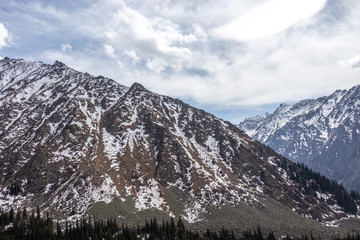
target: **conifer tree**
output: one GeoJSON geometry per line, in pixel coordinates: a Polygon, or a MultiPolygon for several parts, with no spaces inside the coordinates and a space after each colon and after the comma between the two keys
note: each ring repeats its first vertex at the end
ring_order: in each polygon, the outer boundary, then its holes
{"type": "Polygon", "coordinates": [[[11,208],[9,214],[9,220],[11,223],[14,222],[14,210],[15,209],[11,208]]]}

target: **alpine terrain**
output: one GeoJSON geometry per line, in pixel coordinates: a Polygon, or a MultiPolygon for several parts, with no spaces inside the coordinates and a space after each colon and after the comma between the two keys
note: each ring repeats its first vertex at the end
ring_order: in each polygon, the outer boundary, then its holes
{"type": "Polygon", "coordinates": [[[317,99],[305,100],[291,105],[283,104],[272,114],[264,114],[251,118],[246,119],[238,126],[250,136],[270,147],[279,153],[291,160],[304,163],[313,169],[341,183],[348,189],[352,189],[360,191],[360,84],[348,90],[338,90],[329,96],[323,97],[317,99]]]}
{"type": "MultiPolygon", "coordinates": [[[[59,61],[51,65],[17,59],[6,58],[0,61],[0,205],[2,209],[40,206],[43,212],[49,212],[58,219],[73,219],[80,216],[113,217],[128,223],[135,223],[154,216],[165,218],[182,216],[184,220],[199,227],[225,225],[234,227],[263,225],[281,231],[338,231],[343,228],[329,228],[324,225],[341,225],[344,218],[358,218],[358,196],[349,194],[340,186],[303,166],[293,163],[262,144],[250,138],[235,126],[199,109],[194,108],[176,99],[150,92],[137,82],[129,88],[102,76],[97,77],[71,69],[59,61]]],[[[336,92],[339,99],[345,92],[336,92]]],[[[336,121],[329,124],[340,126],[336,121]]],[[[353,136],[358,136],[354,127],[353,136]]],[[[329,109],[333,102],[328,100],[329,109]]]]}

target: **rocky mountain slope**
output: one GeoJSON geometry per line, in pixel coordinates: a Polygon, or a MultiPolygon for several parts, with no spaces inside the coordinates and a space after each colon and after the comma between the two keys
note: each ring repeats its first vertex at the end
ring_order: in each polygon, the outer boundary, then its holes
{"type": "Polygon", "coordinates": [[[349,189],[354,189],[360,192],[360,84],[348,90],[338,90],[329,96],[323,97],[316,99],[302,101],[291,105],[283,104],[272,114],[264,114],[253,118],[249,118],[240,123],[239,127],[252,137],[269,146],[279,153],[291,160],[304,163],[314,169],[331,178],[340,182],[349,189]]]}
{"type": "Polygon", "coordinates": [[[313,222],[306,222],[302,216],[329,224],[344,217],[355,216],[357,212],[356,196],[350,196],[344,189],[306,168],[294,164],[258,142],[251,139],[235,126],[199,109],[194,108],[179,100],[152,93],[136,82],[129,88],[102,76],[96,77],[76,71],[59,62],[50,65],[18,59],[4,58],[0,63],[0,202],[1,208],[38,206],[59,218],[67,218],[73,214],[106,216],[110,214],[129,222],[159,214],[163,216],[181,216],[189,223],[211,222],[220,219],[224,223],[236,217],[243,216],[236,223],[253,221],[258,224],[261,219],[268,219],[273,214],[281,214],[276,223],[282,226],[298,226],[300,221],[313,226],[313,222]]]}

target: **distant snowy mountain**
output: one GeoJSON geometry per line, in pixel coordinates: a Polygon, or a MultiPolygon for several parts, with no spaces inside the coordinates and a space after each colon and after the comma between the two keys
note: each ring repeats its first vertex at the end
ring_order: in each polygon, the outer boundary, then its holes
{"type": "Polygon", "coordinates": [[[357,211],[356,199],[338,185],[331,185],[327,179],[320,179],[318,175],[287,160],[269,148],[250,138],[235,126],[199,109],[194,108],[179,100],[152,93],[136,82],[129,88],[105,77],[96,77],[76,71],[59,62],[50,65],[22,60],[4,58],[0,64],[0,208],[39,206],[58,218],[69,218],[75,212],[77,216],[94,215],[102,217],[114,216],[128,222],[134,222],[155,216],[182,216],[189,223],[200,222],[213,223],[220,220],[224,223],[235,224],[232,219],[237,217],[236,225],[262,222],[291,227],[295,225],[308,229],[307,225],[304,216],[326,223],[355,215],[357,211]],[[275,222],[269,221],[271,213],[275,222]]]}
{"type": "Polygon", "coordinates": [[[354,189],[360,192],[360,84],[348,90],[338,90],[329,96],[311,100],[306,100],[290,105],[282,104],[274,113],[262,115],[247,119],[241,123],[238,127],[255,139],[269,146],[279,153],[294,161],[301,162],[329,177],[338,181],[349,189],[354,189]]]}

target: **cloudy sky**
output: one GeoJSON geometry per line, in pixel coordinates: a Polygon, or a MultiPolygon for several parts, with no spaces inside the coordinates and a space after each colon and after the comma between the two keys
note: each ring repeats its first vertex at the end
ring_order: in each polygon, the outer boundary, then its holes
{"type": "Polygon", "coordinates": [[[291,103],[302,99],[318,97],[329,94],[338,89],[347,89],[360,83],[360,0],[194,0],[190,1],[184,0],[64,0],[22,1],[0,0],[0,57],[22,58],[51,64],[56,60],[60,60],[74,69],[112,78],[129,87],[134,82],[139,82],[150,90],[177,98],[195,106],[202,108],[224,119],[236,123],[247,117],[267,111],[272,112],[282,102],[291,103]]]}

